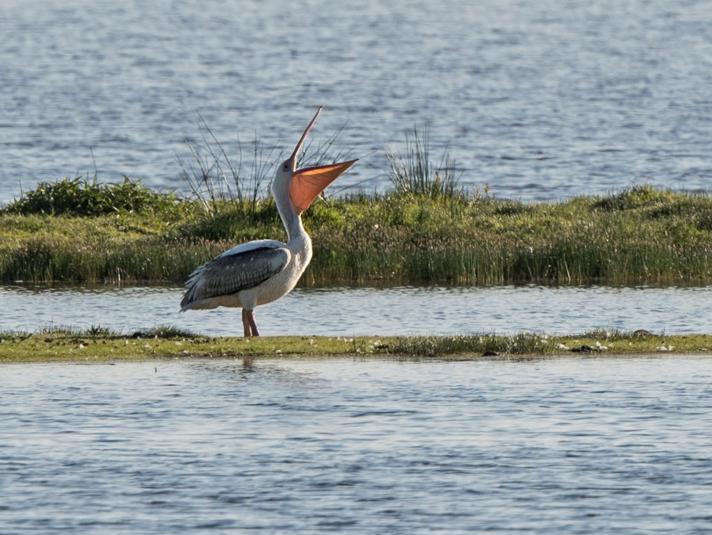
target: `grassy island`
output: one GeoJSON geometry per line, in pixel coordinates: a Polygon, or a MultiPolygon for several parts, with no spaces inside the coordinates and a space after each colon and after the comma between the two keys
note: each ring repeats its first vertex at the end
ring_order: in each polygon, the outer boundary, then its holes
{"type": "Polygon", "coordinates": [[[712,335],[684,335],[668,336],[641,331],[630,333],[596,331],[572,336],[549,336],[537,334],[521,334],[512,336],[484,335],[429,337],[263,337],[250,339],[200,336],[165,327],[130,334],[114,333],[99,327],[84,331],[56,330],[33,333],[0,333],[0,363],[65,361],[72,362],[95,362],[138,360],[162,358],[261,358],[336,357],[435,358],[456,360],[485,358],[504,359],[568,356],[575,355],[593,357],[659,354],[692,354],[709,355],[712,351],[712,335]]]}
{"type": "MultiPolygon", "coordinates": [[[[606,197],[589,196],[548,203],[527,203],[453,191],[442,194],[400,192],[382,195],[353,195],[314,204],[305,215],[305,225],[314,240],[314,258],[301,283],[305,286],[421,284],[484,285],[518,283],[570,284],[712,284],[712,197],[638,186],[606,197]]],[[[204,202],[152,191],[137,182],[126,180],[123,184],[100,185],[77,179],[41,184],[0,211],[0,279],[3,283],[26,282],[114,283],[118,282],[181,283],[194,267],[236,243],[252,239],[285,237],[272,199],[215,201],[207,211],[204,202]]]]}

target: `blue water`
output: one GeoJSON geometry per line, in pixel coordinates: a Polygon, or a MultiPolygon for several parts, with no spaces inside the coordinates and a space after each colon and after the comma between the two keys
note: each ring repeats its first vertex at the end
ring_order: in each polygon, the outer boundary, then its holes
{"type": "MultiPolygon", "coordinates": [[[[707,333],[712,325],[712,287],[692,288],[647,288],[503,286],[479,288],[344,288],[309,290],[299,288],[278,301],[258,308],[255,314],[262,335],[431,335],[538,332],[554,334],[571,334],[597,329],[632,331],[641,329],[670,334],[707,333]]],[[[180,313],[178,305],[182,295],[182,289],[161,287],[95,288],[0,287],[0,331],[33,331],[53,327],[87,328],[99,325],[120,332],[131,333],[157,326],[170,325],[196,333],[226,336],[242,336],[242,329],[239,310],[226,308],[180,313]]]]}
{"type": "Polygon", "coordinates": [[[244,142],[256,133],[270,146],[288,150],[318,103],[328,106],[316,135],[323,139],[346,123],[340,144],[361,162],[337,184],[370,190],[388,188],[384,147],[397,147],[406,129],[429,122],[435,151],[448,144],[469,187],[489,187],[495,195],[545,200],[583,193],[603,193],[640,182],[694,190],[709,189],[712,167],[708,145],[712,135],[712,5],[706,0],[671,2],[665,0],[591,1],[522,0],[360,1],[341,3],[318,0],[281,2],[207,0],[179,2],[164,0],[121,2],[84,0],[4,1],[0,4],[0,204],[43,179],[97,172],[100,180],[116,180],[124,173],[161,188],[185,190],[176,155],[187,157],[185,138],[200,139],[199,120],[201,116],[234,154],[238,134],[244,142]]]}
{"type": "Polygon", "coordinates": [[[50,533],[356,533],[360,534],[467,533],[707,533],[712,525],[712,368],[706,359],[677,358],[649,359],[637,358],[508,362],[409,363],[346,360],[260,361],[245,369],[239,361],[180,361],[109,365],[8,365],[0,367],[0,532],[9,534],[50,533]]]}

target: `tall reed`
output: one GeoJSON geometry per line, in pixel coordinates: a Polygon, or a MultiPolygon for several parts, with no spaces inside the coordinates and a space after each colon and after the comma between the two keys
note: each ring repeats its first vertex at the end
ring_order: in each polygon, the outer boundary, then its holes
{"type": "Polygon", "coordinates": [[[403,152],[387,151],[386,156],[389,163],[389,177],[396,193],[403,194],[424,195],[430,197],[451,197],[461,193],[459,182],[459,174],[455,171],[456,163],[447,150],[443,151],[437,164],[433,159],[431,152],[432,148],[428,128],[419,129],[416,125],[411,132],[406,132],[403,152]]]}
{"type": "Polygon", "coordinates": [[[200,127],[200,142],[185,140],[191,158],[187,159],[178,157],[182,177],[208,214],[217,214],[226,201],[235,200],[242,208],[246,207],[249,215],[254,215],[260,199],[266,196],[266,190],[282,155],[276,148],[265,144],[255,133],[251,141],[247,146],[248,164],[244,162],[245,150],[238,136],[235,147],[235,153],[231,155],[223,142],[219,140],[211,128],[201,118],[200,127]]]}
{"type": "MultiPolygon", "coordinates": [[[[182,177],[195,197],[209,216],[215,216],[222,210],[239,211],[253,221],[262,205],[270,200],[268,189],[277,167],[284,157],[284,152],[265,142],[255,132],[250,142],[244,145],[238,136],[233,155],[224,142],[220,140],[203,119],[199,123],[200,141],[186,140],[189,158],[178,157],[182,177]]],[[[339,145],[339,138],[345,128],[345,124],[327,139],[315,141],[310,137],[304,146],[300,160],[300,167],[313,166],[348,159],[351,153],[339,145]]]]}

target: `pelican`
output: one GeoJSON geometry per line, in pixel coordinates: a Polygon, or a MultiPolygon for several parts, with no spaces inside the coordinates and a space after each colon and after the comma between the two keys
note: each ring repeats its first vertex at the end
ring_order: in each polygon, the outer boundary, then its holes
{"type": "Polygon", "coordinates": [[[265,239],[252,241],[235,246],[194,270],[185,284],[186,291],[181,302],[181,311],[192,309],[209,309],[221,306],[242,308],[242,322],[245,337],[260,336],[254,318],[254,310],[256,306],[271,302],[289,293],[295,286],[312,258],[312,241],[302,225],[301,215],[327,186],[358,160],[354,160],[326,165],[297,169],[298,158],[307,135],[314,125],[321,111],[320,106],[302,134],[290,157],[279,166],[271,187],[278,211],[288,237],[287,243],[265,239]]]}

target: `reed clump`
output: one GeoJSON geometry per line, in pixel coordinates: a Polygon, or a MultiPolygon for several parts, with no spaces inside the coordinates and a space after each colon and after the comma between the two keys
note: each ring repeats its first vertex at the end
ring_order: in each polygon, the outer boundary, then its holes
{"type": "Polygon", "coordinates": [[[433,158],[428,127],[420,129],[416,126],[411,132],[406,132],[403,151],[387,151],[386,156],[389,163],[389,178],[397,195],[417,195],[435,198],[440,197],[455,197],[463,194],[459,181],[456,163],[447,150],[443,151],[438,160],[433,158]]]}
{"type": "MultiPolygon", "coordinates": [[[[301,282],[303,286],[437,284],[474,285],[534,283],[541,284],[685,285],[712,284],[712,196],[690,194],[639,186],[606,197],[578,197],[558,202],[530,204],[478,194],[436,195],[403,192],[380,195],[357,195],[316,202],[304,215],[305,225],[314,240],[314,258],[301,282]]],[[[207,212],[200,201],[151,192],[158,200],[127,210],[83,209],[81,203],[63,211],[49,211],[23,198],[0,211],[0,279],[4,282],[182,282],[195,267],[238,242],[262,238],[286,239],[274,202],[270,199],[215,200],[216,210],[207,212]]],[[[29,192],[24,196],[34,199],[40,194],[29,192]]]]}

